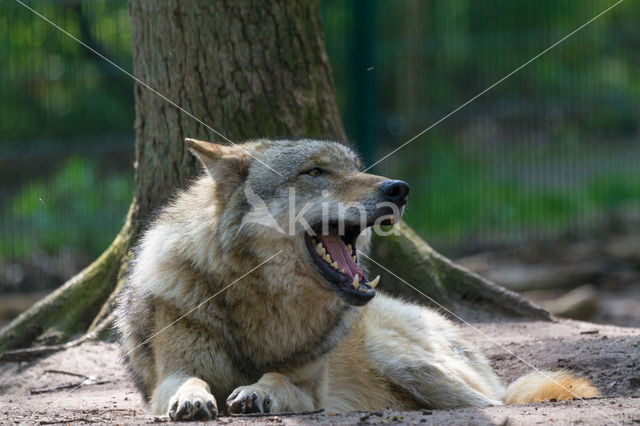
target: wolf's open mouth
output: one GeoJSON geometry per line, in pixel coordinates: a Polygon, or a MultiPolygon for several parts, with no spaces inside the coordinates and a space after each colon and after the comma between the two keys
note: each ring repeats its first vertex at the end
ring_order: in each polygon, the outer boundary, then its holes
{"type": "Polygon", "coordinates": [[[358,262],[355,241],[361,231],[360,226],[346,226],[343,236],[339,235],[335,226],[332,226],[327,234],[323,235],[319,232],[314,236],[305,233],[305,241],[312,259],[325,279],[331,283],[335,292],[348,303],[359,306],[365,304],[375,296],[374,288],[378,285],[379,277],[369,282],[358,262]]]}

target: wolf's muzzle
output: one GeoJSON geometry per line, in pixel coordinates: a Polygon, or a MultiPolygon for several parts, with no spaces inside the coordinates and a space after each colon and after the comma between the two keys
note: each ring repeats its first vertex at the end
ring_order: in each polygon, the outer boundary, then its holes
{"type": "Polygon", "coordinates": [[[379,187],[385,200],[392,202],[399,207],[403,206],[407,203],[410,190],[409,186],[406,182],[399,180],[391,180],[391,179],[382,183],[379,187]]]}

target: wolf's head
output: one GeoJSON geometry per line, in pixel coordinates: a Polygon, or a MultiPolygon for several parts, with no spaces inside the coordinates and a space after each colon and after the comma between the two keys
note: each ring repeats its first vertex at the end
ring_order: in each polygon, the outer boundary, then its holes
{"type": "Polygon", "coordinates": [[[347,303],[361,306],[374,297],[378,278],[369,281],[360,265],[358,251],[366,248],[372,228],[378,225],[393,225],[401,218],[410,187],[404,182],[360,172],[363,166],[355,152],[346,146],[335,142],[311,140],[252,141],[241,145],[228,146],[187,139],[187,147],[201,160],[214,184],[218,240],[222,253],[262,257],[281,249],[287,259],[296,258],[296,274],[311,277],[315,284],[331,290],[347,303]]]}

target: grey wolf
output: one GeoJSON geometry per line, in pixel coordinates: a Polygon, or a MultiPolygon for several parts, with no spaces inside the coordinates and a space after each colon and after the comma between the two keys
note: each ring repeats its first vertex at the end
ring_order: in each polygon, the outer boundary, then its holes
{"type": "Polygon", "coordinates": [[[292,141],[257,140],[238,146],[226,146],[188,139],[185,144],[202,163],[206,173],[165,207],[141,238],[117,312],[117,326],[123,350],[137,383],[155,414],[168,414],[173,420],[210,419],[223,410],[233,413],[270,412],[294,412],[324,408],[330,412],[392,408],[405,409],[479,406],[592,396],[598,392],[586,381],[561,372],[550,373],[553,380],[536,373],[523,377],[505,389],[483,355],[462,337],[454,324],[435,311],[395,299],[376,290],[379,278],[369,279],[357,252],[366,250],[372,223],[391,224],[399,220],[410,190],[406,183],[360,172],[363,166],[353,149],[335,142],[310,140],[292,141]],[[257,197],[264,202],[278,226],[244,220],[253,211],[248,199],[257,197]],[[299,218],[287,232],[282,232],[290,209],[292,191],[299,218]],[[224,291],[220,291],[251,270],[247,276],[224,291]],[[277,257],[252,270],[278,251],[277,257]],[[280,172],[281,176],[264,166],[263,162],[280,172]],[[340,205],[359,206],[340,211],[340,205]]]}

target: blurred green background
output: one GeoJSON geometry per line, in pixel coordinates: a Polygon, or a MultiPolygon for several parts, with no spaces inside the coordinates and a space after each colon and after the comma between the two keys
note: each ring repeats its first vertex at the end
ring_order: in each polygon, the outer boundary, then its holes
{"type": "MultiPolygon", "coordinates": [[[[640,216],[640,2],[625,2],[373,168],[376,173],[408,181],[413,191],[405,218],[433,247],[453,257],[483,250],[606,230],[618,221],[640,216]]],[[[39,289],[58,285],[106,248],[122,224],[132,193],[133,130],[134,110],[132,80],[18,4],[8,0],[0,5],[0,274],[0,290],[10,291],[19,285],[39,289]]],[[[614,3],[610,1],[505,0],[399,1],[321,1],[327,47],[333,70],[338,100],[349,136],[370,165],[614,3]]],[[[128,6],[126,0],[34,0],[28,4],[123,67],[132,70],[128,6]]],[[[209,123],[223,130],[225,123],[209,123]]]]}

